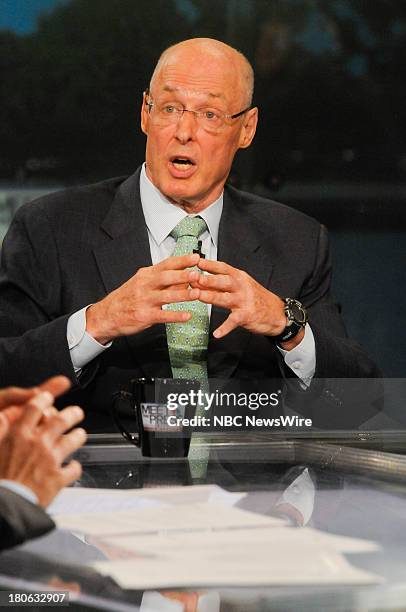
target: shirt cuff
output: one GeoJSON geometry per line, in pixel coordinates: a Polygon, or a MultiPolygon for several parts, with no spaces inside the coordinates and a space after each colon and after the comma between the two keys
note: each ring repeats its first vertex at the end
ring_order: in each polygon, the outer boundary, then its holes
{"type": "Polygon", "coordinates": [[[34,492],[28,487],[22,484],[16,482],[12,480],[4,479],[0,479],[0,486],[9,490],[21,496],[21,497],[34,504],[38,504],[38,499],[34,492]]]}
{"type": "Polygon", "coordinates": [[[90,304],[70,316],[67,325],[67,340],[70,352],[72,363],[76,374],[80,374],[82,368],[112,345],[112,341],[105,345],[101,344],[86,332],[86,311],[90,304]]]}
{"type": "Polygon", "coordinates": [[[283,493],[282,497],[277,501],[276,506],[285,503],[287,503],[294,507],[303,516],[303,526],[305,526],[309,521],[313,513],[315,496],[315,487],[307,467],[288,487],[283,493]]]}
{"type": "Polygon", "coordinates": [[[316,369],[316,353],[314,336],[309,324],[306,324],[304,337],[298,345],[289,351],[287,351],[278,346],[277,348],[284,357],[284,360],[286,364],[301,380],[307,388],[310,385],[316,369]]]}

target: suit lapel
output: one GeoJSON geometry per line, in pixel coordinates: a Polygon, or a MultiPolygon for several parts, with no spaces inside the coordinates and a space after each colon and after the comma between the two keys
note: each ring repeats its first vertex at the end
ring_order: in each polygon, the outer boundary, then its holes
{"type": "MultiPolygon", "coordinates": [[[[133,175],[123,182],[117,192],[110,209],[101,226],[102,230],[110,237],[109,241],[94,250],[94,254],[107,294],[116,289],[133,276],[139,268],[152,265],[148,235],[147,229],[141,203],[139,189],[139,169],[133,175]]],[[[126,341],[145,376],[165,377],[171,376],[165,329],[165,325],[156,325],[138,334],[126,337],[126,341]]]]}
{"type": "Polygon", "coordinates": [[[140,267],[151,265],[151,260],[148,235],[139,194],[139,171],[123,182],[117,192],[109,211],[100,228],[112,239],[94,250],[94,255],[107,292],[113,291],[135,274],[140,267]]]}
{"type": "MultiPolygon", "coordinates": [[[[267,237],[261,232],[261,228],[255,222],[249,210],[249,203],[242,200],[239,192],[226,187],[224,194],[224,206],[219,229],[218,246],[218,260],[226,262],[236,268],[243,270],[265,287],[269,286],[272,267],[269,262],[273,260],[269,252],[267,237]]],[[[251,334],[242,328],[238,328],[221,340],[216,340],[211,333],[227,318],[229,312],[217,307],[213,307],[211,316],[208,355],[208,367],[209,377],[217,377],[228,378],[232,376],[247,347],[251,334]]]]}

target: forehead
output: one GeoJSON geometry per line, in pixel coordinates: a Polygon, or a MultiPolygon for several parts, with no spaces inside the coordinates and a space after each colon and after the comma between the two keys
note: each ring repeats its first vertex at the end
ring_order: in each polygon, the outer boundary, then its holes
{"type": "Polygon", "coordinates": [[[182,52],[173,54],[164,60],[157,73],[153,85],[156,96],[167,92],[199,98],[203,97],[207,99],[221,101],[229,103],[236,98],[240,89],[241,75],[236,62],[223,56],[213,56],[205,54],[189,53],[182,52]]]}

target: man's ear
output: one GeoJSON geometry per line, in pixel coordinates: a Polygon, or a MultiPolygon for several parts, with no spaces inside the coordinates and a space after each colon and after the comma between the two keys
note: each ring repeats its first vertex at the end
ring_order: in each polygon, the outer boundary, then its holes
{"type": "Polygon", "coordinates": [[[148,134],[149,120],[149,110],[146,102],[147,100],[147,94],[145,91],[143,94],[143,100],[141,110],[141,129],[144,134],[148,134]]]}
{"type": "Polygon", "coordinates": [[[249,110],[243,117],[243,123],[240,134],[239,148],[247,148],[251,143],[255,135],[258,119],[258,108],[256,107],[249,110]]]}

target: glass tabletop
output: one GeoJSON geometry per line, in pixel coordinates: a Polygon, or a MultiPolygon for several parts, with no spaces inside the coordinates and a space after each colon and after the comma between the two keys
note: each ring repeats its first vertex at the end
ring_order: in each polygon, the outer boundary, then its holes
{"type": "MultiPolygon", "coordinates": [[[[376,542],[374,550],[344,555],[352,566],[379,575],[381,582],[367,586],[299,585],[242,587],[234,586],[181,588],[177,583],[168,588],[143,591],[121,588],[111,577],[98,573],[91,564],[109,558],[111,551],[97,540],[64,530],[57,530],[42,538],[0,555],[0,588],[37,591],[45,586],[70,591],[70,609],[128,609],[165,610],[165,604],[178,604],[178,610],[199,610],[198,605],[208,605],[207,610],[245,611],[270,610],[327,610],[389,609],[401,608],[406,601],[406,458],[400,453],[406,441],[406,432],[399,431],[344,431],[287,435],[283,432],[269,435],[260,432],[199,435],[199,445],[209,452],[207,474],[197,484],[216,485],[229,492],[246,492],[245,496],[236,503],[236,507],[265,516],[283,518],[298,535],[304,526],[326,533],[376,542]]],[[[189,459],[154,459],[143,457],[139,449],[123,440],[119,434],[89,435],[88,445],[77,454],[84,467],[82,478],[76,485],[81,487],[123,490],[156,490],[163,487],[195,487],[197,482],[192,479],[189,459]]]]}

